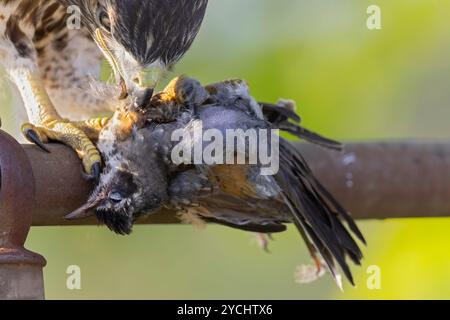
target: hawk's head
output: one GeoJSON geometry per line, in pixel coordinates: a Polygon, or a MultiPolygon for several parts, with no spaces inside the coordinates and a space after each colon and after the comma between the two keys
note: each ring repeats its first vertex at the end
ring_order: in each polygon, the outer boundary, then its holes
{"type": "Polygon", "coordinates": [[[204,17],[208,0],[59,0],[68,5],[77,5],[80,9],[84,25],[88,28],[99,46],[112,66],[116,77],[123,87],[122,96],[131,95],[139,107],[145,104],[164,72],[180,59],[190,47],[198,32],[204,17]]]}

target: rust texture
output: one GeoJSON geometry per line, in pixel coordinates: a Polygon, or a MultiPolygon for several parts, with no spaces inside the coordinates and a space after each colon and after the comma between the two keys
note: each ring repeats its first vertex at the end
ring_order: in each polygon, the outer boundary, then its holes
{"type": "Polygon", "coordinates": [[[24,245],[32,222],[33,209],[35,205],[34,178],[30,163],[24,150],[12,137],[0,131],[0,234],[0,299],[44,299],[43,277],[42,270],[45,264],[44,258],[25,249],[24,245]]]}
{"type": "MultiPolygon", "coordinates": [[[[450,144],[426,142],[397,142],[381,143],[374,142],[370,143],[348,143],[344,152],[329,151],[307,144],[297,144],[318,178],[341,203],[358,219],[375,219],[417,217],[437,217],[450,216],[450,144]]],[[[52,154],[47,154],[31,146],[25,146],[25,151],[32,165],[36,188],[36,206],[33,218],[33,226],[88,224],[96,224],[95,220],[67,222],[62,217],[81,205],[89,193],[90,185],[82,179],[80,162],[72,151],[61,145],[51,145],[52,154]]],[[[140,221],[139,223],[178,223],[174,213],[165,211],[140,221]]]]}
{"type": "Polygon", "coordinates": [[[346,145],[344,152],[338,154],[308,146],[300,147],[317,177],[332,193],[357,219],[372,219],[438,217],[450,217],[450,143],[416,142],[400,141],[400,142],[366,143],[355,143],[346,145]]]}

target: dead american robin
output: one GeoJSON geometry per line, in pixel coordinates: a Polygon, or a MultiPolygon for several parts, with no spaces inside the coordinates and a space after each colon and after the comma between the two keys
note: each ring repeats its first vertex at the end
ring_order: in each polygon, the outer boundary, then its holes
{"type": "MultiPolygon", "coordinates": [[[[177,210],[182,221],[198,225],[211,222],[248,231],[270,234],[287,230],[285,223],[294,223],[304,240],[312,256],[317,263],[322,259],[335,279],[340,284],[338,265],[352,285],[353,279],[347,262],[347,258],[359,265],[363,255],[353,236],[364,242],[364,238],[350,215],[316,179],[299,151],[285,139],[279,137],[279,170],[270,175],[262,174],[263,163],[259,160],[253,164],[199,163],[192,161],[195,155],[195,138],[182,140],[183,152],[184,161],[174,160],[174,150],[180,147],[180,140],[174,141],[174,132],[178,136],[195,137],[195,131],[223,133],[233,130],[249,135],[250,130],[263,134],[258,138],[269,147],[276,142],[264,137],[273,129],[281,129],[323,146],[339,149],[339,144],[300,127],[291,102],[282,100],[276,105],[258,103],[250,95],[246,83],[240,80],[228,81],[204,87],[193,79],[182,77],[173,81],[162,93],[155,95],[148,109],[144,112],[126,106],[116,113],[113,119],[101,133],[98,147],[104,156],[106,165],[99,184],[85,206],[69,215],[69,219],[80,218],[95,214],[100,221],[119,234],[129,234],[136,219],[165,207],[177,210]]],[[[229,154],[235,161],[239,156],[236,150],[223,148],[215,152],[216,157],[222,150],[224,158],[229,154]]],[[[246,162],[251,158],[251,147],[244,150],[246,162]]],[[[201,150],[208,148],[202,141],[201,150]]]]}

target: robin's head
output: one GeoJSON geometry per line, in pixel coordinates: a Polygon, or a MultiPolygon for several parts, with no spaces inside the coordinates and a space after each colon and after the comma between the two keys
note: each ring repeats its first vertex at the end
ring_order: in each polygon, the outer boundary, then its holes
{"type": "Polygon", "coordinates": [[[154,121],[152,115],[160,115],[166,112],[170,115],[170,109],[178,110],[177,105],[181,103],[189,105],[197,105],[203,103],[208,97],[208,93],[196,80],[185,77],[179,77],[170,82],[163,92],[154,96],[151,102],[153,106],[153,112],[145,113],[133,111],[125,105],[118,108],[106,127],[102,131],[99,138],[98,147],[104,156],[105,167],[95,190],[85,205],[67,216],[68,219],[78,219],[96,215],[99,221],[105,224],[113,231],[120,234],[129,234],[136,218],[143,214],[153,213],[169,200],[168,189],[169,181],[172,171],[176,171],[177,165],[170,162],[171,150],[176,141],[172,141],[172,132],[190,121],[190,114],[187,110],[184,116],[177,120],[170,117],[166,119],[162,116],[157,118],[164,121],[154,121]]]}
{"type": "Polygon", "coordinates": [[[199,30],[205,14],[208,0],[66,0],[61,0],[67,5],[77,5],[80,9],[83,21],[92,34],[95,40],[112,66],[116,77],[122,86],[122,97],[129,95],[134,99],[137,105],[145,103],[153,93],[155,87],[165,71],[175,64],[189,49],[199,30]]]}
{"type": "MultiPolygon", "coordinates": [[[[122,142],[116,141],[110,144],[111,148],[107,153],[106,165],[97,186],[89,198],[86,204],[66,217],[68,220],[80,219],[95,215],[100,223],[104,224],[114,232],[124,235],[131,233],[134,222],[139,216],[154,213],[168,200],[168,177],[166,165],[159,154],[159,145],[158,140],[147,138],[137,133],[122,142]]],[[[109,143],[106,139],[105,144],[109,143]]]]}

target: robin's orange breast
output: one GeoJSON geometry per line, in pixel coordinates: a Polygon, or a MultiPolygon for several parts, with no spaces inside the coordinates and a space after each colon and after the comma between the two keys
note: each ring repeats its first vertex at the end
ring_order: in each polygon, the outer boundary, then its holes
{"type": "Polygon", "coordinates": [[[231,195],[241,198],[248,198],[257,197],[255,186],[248,180],[248,173],[249,167],[245,165],[217,165],[211,168],[211,175],[210,177],[211,181],[215,181],[220,187],[222,191],[231,195]]]}

